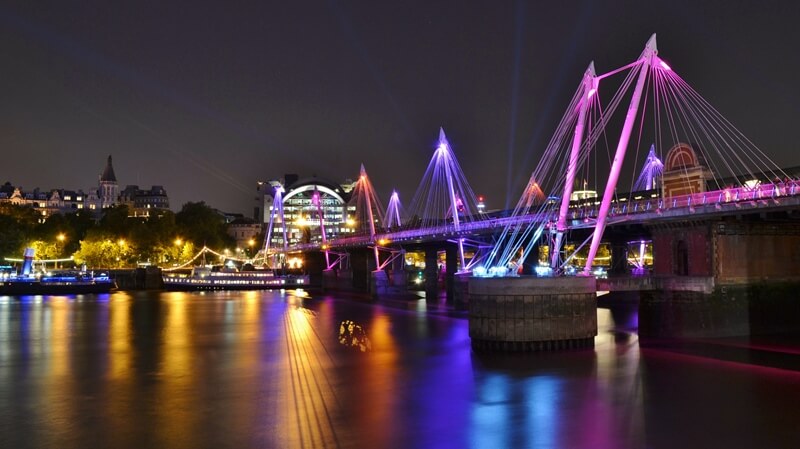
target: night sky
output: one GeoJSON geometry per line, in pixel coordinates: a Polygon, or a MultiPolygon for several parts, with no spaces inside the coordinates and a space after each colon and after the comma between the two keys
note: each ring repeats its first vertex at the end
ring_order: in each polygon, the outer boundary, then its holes
{"type": "Polygon", "coordinates": [[[202,200],[219,209],[251,215],[256,181],[279,178],[286,172],[337,179],[356,178],[362,161],[385,203],[393,187],[408,205],[434,149],[439,127],[443,127],[475,192],[485,196],[489,209],[515,202],[590,60],[602,73],[636,60],[651,33],[657,33],[660,57],[781,166],[800,165],[795,130],[800,116],[800,55],[800,2],[685,1],[563,2],[464,1],[288,1],[230,2],[142,0],[127,2],[92,0],[72,1],[0,1],[0,150],[0,181],[31,188],[88,188],[95,186],[108,154],[113,154],[119,184],[165,185],[175,211],[185,202],[202,200]]]}

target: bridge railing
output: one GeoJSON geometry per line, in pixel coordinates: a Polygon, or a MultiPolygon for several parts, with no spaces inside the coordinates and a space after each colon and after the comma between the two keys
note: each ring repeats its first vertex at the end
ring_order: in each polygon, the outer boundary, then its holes
{"type": "MultiPolygon", "coordinates": [[[[674,196],[667,198],[655,198],[629,199],[617,201],[610,210],[610,216],[622,216],[649,213],[658,213],[666,211],[684,209],[691,213],[697,208],[708,206],[720,207],[725,204],[751,203],[756,207],[778,201],[780,198],[800,196],[800,181],[792,180],[784,182],[761,184],[752,188],[746,187],[734,187],[694,194],[674,196]]],[[[544,218],[538,214],[489,218],[483,220],[461,223],[458,232],[452,223],[429,227],[423,227],[384,232],[376,235],[375,241],[386,240],[393,242],[406,242],[423,238],[456,237],[482,231],[502,229],[510,225],[520,225],[534,220],[555,221],[555,211],[544,218]]],[[[367,235],[353,235],[337,238],[328,242],[330,248],[365,246],[376,243],[367,235]]],[[[596,219],[599,207],[593,203],[589,205],[577,206],[571,209],[569,217],[573,220],[596,219]]],[[[291,245],[290,251],[310,251],[324,249],[319,242],[291,245]]]]}
{"type": "MultiPolygon", "coordinates": [[[[691,208],[710,205],[718,206],[728,203],[734,203],[773,200],[777,201],[779,198],[796,196],[800,194],[800,181],[793,180],[779,183],[766,183],[753,187],[734,187],[694,194],[673,196],[668,198],[646,198],[637,200],[623,199],[613,204],[609,212],[610,216],[615,216],[664,211],[672,209],[687,208],[692,212],[691,208]]],[[[574,208],[571,212],[571,219],[577,220],[597,217],[599,207],[593,203],[592,205],[574,208]]]]}

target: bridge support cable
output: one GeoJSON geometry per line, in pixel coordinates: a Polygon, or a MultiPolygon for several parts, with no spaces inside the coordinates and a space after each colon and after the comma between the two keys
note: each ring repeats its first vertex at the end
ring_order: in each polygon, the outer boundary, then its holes
{"type": "Polygon", "coordinates": [[[370,239],[376,246],[373,247],[376,266],[380,266],[380,261],[376,239],[376,230],[375,225],[376,221],[381,224],[384,222],[382,206],[372,185],[363,164],[361,164],[359,178],[354,188],[350,204],[355,206],[358,216],[357,221],[362,231],[368,233],[370,239]]]}
{"type": "Polygon", "coordinates": [[[654,190],[658,188],[657,183],[660,179],[663,169],[663,163],[660,158],[656,155],[655,144],[652,144],[639,176],[633,186],[633,191],[654,190]]]}
{"type": "Polygon", "coordinates": [[[327,254],[334,256],[333,261],[327,261],[326,270],[327,271],[333,270],[335,268],[341,269],[345,269],[349,268],[349,253],[345,252],[339,252],[327,250],[327,254]]]}
{"type": "Polygon", "coordinates": [[[390,198],[384,218],[383,227],[388,231],[392,229],[396,229],[402,227],[401,215],[402,217],[402,206],[400,201],[398,192],[394,189],[390,198]]]}
{"type": "Polygon", "coordinates": [[[392,263],[399,258],[404,258],[406,251],[403,249],[398,250],[390,248],[382,247],[374,244],[373,249],[377,252],[375,253],[382,252],[387,253],[388,257],[382,261],[378,260],[379,263],[375,266],[377,267],[375,271],[382,271],[388,266],[392,263]]]}
{"type": "MultiPolygon", "coordinates": [[[[458,162],[442,128],[440,128],[438,141],[436,149],[410,205],[408,226],[422,229],[438,227],[443,225],[452,226],[454,233],[459,233],[465,223],[477,222],[483,219],[483,214],[477,206],[478,201],[463,172],[458,162]]],[[[466,266],[463,242],[458,241],[459,255],[462,271],[466,266]]]]}
{"type": "Polygon", "coordinates": [[[760,149],[677,74],[671,70],[661,70],[653,72],[664,102],[662,106],[669,117],[668,124],[674,142],[691,142],[696,150],[715,175],[718,190],[726,186],[719,183],[719,179],[731,178],[732,183],[740,186],[751,180],[756,179],[765,182],[788,178],[786,173],[760,149]]]}

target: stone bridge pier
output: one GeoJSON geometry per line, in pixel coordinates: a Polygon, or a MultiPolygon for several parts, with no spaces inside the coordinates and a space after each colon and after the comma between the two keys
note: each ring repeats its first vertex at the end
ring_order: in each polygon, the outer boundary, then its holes
{"type": "Polygon", "coordinates": [[[453,302],[456,285],[456,273],[458,269],[459,260],[458,249],[455,243],[447,242],[442,242],[437,244],[429,244],[424,247],[425,257],[424,286],[427,300],[435,300],[439,297],[441,285],[445,288],[447,303],[453,302]],[[444,267],[439,266],[439,254],[442,250],[445,254],[445,260],[444,267]]]}
{"type": "MultiPolygon", "coordinates": [[[[371,296],[404,293],[407,289],[407,274],[404,269],[404,261],[402,256],[397,257],[381,270],[377,270],[374,252],[371,248],[349,248],[347,252],[348,256],[343,263],[331,269],[326,269],[324,253],[318,251],[305,254],[307,270],[311,276],[313,285],[319,285],[324,290],[371,294],[371,296]],[[319,282],[313,283],[318,278],[319,282]]],[[[381,253],[381,260],[385,260],[388,255],[381,253]]]]}
{"type": "Polygon", "coordinates": [[[797,291],[800,286],[800,222],[784,214],[770,216],[748,215],[702,220],[664,222],[652,226],[654,265],[652,287],[639,290],[640,303],[639,334],[642,339],[738,336],[772,332],[800,330],[800,304],[797,300],[797,291]]]}

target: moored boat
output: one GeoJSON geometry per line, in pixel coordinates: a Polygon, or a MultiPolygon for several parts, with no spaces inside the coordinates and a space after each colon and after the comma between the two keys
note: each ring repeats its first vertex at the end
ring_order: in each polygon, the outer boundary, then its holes
{"type": "Polygon", "coordinates": [[[237,271],[223,270],[216,271],[206,267],[195,267],[189,273],[171,272],[164,272],[163,277],[164,288],[168,290],[248,290],[271,289],[290,289],[308,287],[309,277],[305,275],[276,275],[270,270],[237,271]]]}
{"type": "Polygon", "coordinates": [[[83,270],[69,270],[35,271],[33,268],[34,250],[28,247],[25,251],[21,272],[5,271],[0,274],[0,295],[39,295],[107,293],[116,288],[115,282],[109,277],[108,273],[83,270]]]}
{"type": "Polygon", "coordinates": [[[105,273],[95,274],[91,272],[71,271],[61,271],[48,273],[31,275],[15,275],[3,276],[0,280],[0,295],[40,295],[73,294],[107,293],[116,288],[115,282],[105,273]]]}

